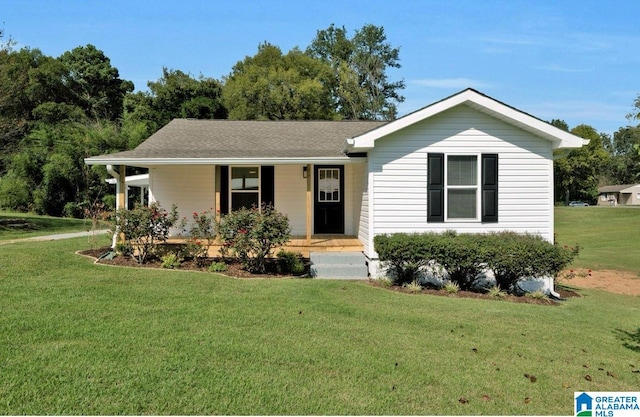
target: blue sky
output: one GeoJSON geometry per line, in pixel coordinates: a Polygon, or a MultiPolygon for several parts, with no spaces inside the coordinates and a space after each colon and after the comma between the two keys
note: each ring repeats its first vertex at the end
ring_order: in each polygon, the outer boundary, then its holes
{"type": "Polygon", "coordinates": [[[384,27],[388,42],[400,48],[400,68],[389,72],[391,80],[404,79],[406,101],[398,107],[401,116],[468,87],[476,88],[486,94],[545,120],[563,119],[572,127],[584,123],[609,134],[630,123],[626,118],[640,89],[640,1],[636,0],[526,0],[463,0],[327,1],[281,0],[276,1],[112,0],[3,0],[0,15],[6,33],[22,46],[38,48],[48,55],[57,56],[80,45],[93,44],[108,56],[123,78],[133,81],[138,89],[146,89],[146,81],[159,79],[163,67],[219,79],[228,74],[236,62],[256,53],[258,44],[267,41],[278,46],[285,52],[296,46],[305,49],[319,29],[325,29],[332,23],[346,27],[350,34],[368,23],[384,27]]]}

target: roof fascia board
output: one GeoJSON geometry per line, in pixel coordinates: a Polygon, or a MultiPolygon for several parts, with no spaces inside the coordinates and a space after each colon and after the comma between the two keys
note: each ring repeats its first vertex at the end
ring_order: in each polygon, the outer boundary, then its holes
{"type": "Polygon", "coordinates": [[[318,164],[341,164],[362,163],[366,162],[366,157],[326,157],[304,158],[120,158],[94,157],[85,159],[85,163],[89,165],[118,165],[141,166],[182,165],[295,165],[318,164]]]}

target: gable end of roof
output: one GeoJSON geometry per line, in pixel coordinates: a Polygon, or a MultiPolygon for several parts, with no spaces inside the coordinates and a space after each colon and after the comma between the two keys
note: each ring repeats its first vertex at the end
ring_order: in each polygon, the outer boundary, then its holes
{"type": "Polygon", "coordinates": [[[460,92],[436,102],[394,121],[358,136],[347,143],[346,149],[352,151],[359,151],[374,148],[376,140],[453,108],[462,105],[466,105],[476,110],[542,138],[551,142],[554,149],[571,148],[578,148],[588,143],[588,141],[556,127],[527,113],[492,98],[476,90],[469,88],[460,92]]]}

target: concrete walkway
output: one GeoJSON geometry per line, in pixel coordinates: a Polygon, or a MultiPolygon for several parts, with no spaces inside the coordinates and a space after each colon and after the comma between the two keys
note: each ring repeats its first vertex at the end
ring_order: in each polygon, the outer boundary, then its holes
{"type": "Polygon", "coordinates": [[[39,236],[2,241],[0,241],[0,245],[22,242],[37,241],[47,241],[58,240],[97,235],[106,234],[110,232],[110,230],[97,230],[95,231],[88,231],[68,233],[39,236]]]}

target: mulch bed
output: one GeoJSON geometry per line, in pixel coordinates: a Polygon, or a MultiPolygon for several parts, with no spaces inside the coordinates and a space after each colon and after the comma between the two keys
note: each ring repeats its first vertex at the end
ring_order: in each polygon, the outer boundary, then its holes
{"type": "MultiPolygon", "coordinates": [[[[246,270],[238,263],[227,263],[227,270],[221,274],[238,278],[286,278],[290,275],[277,274],[274,262],[269,262],[266,267],[271,271],[264,274],[254,274],[246,270]]],[[[96,262],[101,264],[130,267],[162,269],[161,260],[153,259],[144,264],[139,264],[131,257],[117,256],[112,259],[102,259],[96,262]]],[[[426,294],[456,298],[468,298],[496,300],[496,298],[484,293],[465,291],[459,291],[453,294],[449,293],[442,289],[423,289],[418,295],[426,294]]],[[[546,298],[540,299],[523,296],[505,295],[501,300],[512,302],[542,305],[558,305],[562,302],[546,298]]],[[[184,270],[207,272],[209,264],[215,260],[210,258],[203,265],[199,265],[194,261],[183,261],[177,269],[184,270]]],[[[110,251],[110,246],[80,251],[77,253],[97,259],[102,255],[110,251]]],[[[369,285],[403,293],[414,294],[408,289],[401,286],[384,287],[380,281],[369,279],[369,285]]],[[[564,299],[581,296],[578,293],[570,289],[557,286],[555,290],[564,299]]],[[[306,258],[305,263],[307,273],[309,268],[309,262],[306,258]]]]}
{"type": "MultiPolygon", "coordinates": [[[[239,278],[282,278],[291,277],[291,275],[285,275],[277,272],[277,266],[273,260],[267,260],[267,273],[263,274],[255,274],[245,270],[240,263],[226,263],[227,267],[226,271],[219,274],[239,278]]],[[[156,258],[148,260],[145,264],[139,264],[134,258],[125,256],[117,256],[112,259],[103,259],[97,260],[97,263],[108,265],[129,267],[162,269],[161,260],[156,258]]],[[[207,272],[210,264],[218,260],[209,258],[200,264],[192,260],[184,260],[177,269],[181,270],[207,272]]],[[[97,259],[102,255],[110,251],[110,247],[99,248],[79,251],[79,254],[91,257],[97,259]]],[[[308,272],[309,266],[309,261],[305,258],[305,272],[308,272]]]]}
{"type": "MultiPolygon", "coordinates": [[[[516,303],[521,303],[541,305],[550,305],[554,306],[562,303],[562,301],[554,300],[546,298],[541,299],[524,296],[517,296],[508,294],[501,298],[496,298],[484,293],[460,290],[456,293],[449,293],[442,289],[423,289],[418,293],[414,293],[410,290],[404,287],[396,285],[389,287],[384,287],[379,280],[369,280],[371,285],[388,289],[394,291],[410,294],[420,295],[425,294],[449,297],[452,298],[469,298],[495,300],[503,300],[516,303]]],[[[555,287],[555,290],[560,296],[563,299],[574,297],[581,297],[578,293],[568,289],[555,287]]]]}

